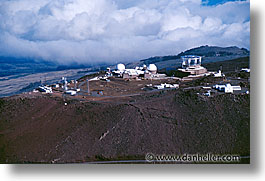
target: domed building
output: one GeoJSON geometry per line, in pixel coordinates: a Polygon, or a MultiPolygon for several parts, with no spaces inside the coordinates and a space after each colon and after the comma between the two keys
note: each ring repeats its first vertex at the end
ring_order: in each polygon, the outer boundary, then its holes
{"type": "Polygon", "coordinates": [[[115,70],[111,72],[113,76],[117,77],[121,77],[125,79],[143,78],[147,78],[145,79],[152,78],[154,76],[158,76],[157,71],[158,70],[156,65],[154,64],[150,64],[149,66],[143,65],[143,67],[138,67],[138,66],[133,69],[132,68],[126,69],[125,65],[121,63],[120,63],[116,65],[116,69],[115,70]]]}
{"type": "Polygon", "coordinates": [[[150,64],[147,68],[147,70],[153,74],[156,74],[157,72],[157,66],[154,64],[150,64]]]}
{"type": "Polygon", "coordinates": [[[118,77],[122,77],[126,69],[125,65],[120,63],[121,64],[117,64],[116,66],[116,70],[112,71],[112,75],[118,77]]]}
{"type": "Polygon", "coordinates": [[[118,71],[125,71],[126,68],[124,64],[118,64],[116,68],[118,71]]]}

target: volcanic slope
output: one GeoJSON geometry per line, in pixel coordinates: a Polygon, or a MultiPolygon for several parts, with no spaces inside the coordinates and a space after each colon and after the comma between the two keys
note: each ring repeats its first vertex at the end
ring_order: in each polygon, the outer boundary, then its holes
{"type": "Polygon", "coordinates": [[[250,155],[250,95],[220,95],[213,97],[205,97],[199,96],[193,91],[171,90],[135,96],[130,102],[83,102],[75,100],[68,100],[66,107],[62,98],[56,98],[45,95],[30,97],[20,95],[7,98],[0,99],[0,163],[62,163],[85,162],[101,160],[132,159],[144,159],[145,153],[164,154],[206,153],[227,154],[234,154],[246,156],[250,155]]]}

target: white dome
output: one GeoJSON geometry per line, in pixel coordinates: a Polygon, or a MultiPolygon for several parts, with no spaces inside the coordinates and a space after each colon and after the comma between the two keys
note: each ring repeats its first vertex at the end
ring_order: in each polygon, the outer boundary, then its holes
{"type": "Polygon", "coordinates": [[[125,69],[125,65],[123,64],[118,64],[117,66],[117,70],[122,71],[126,70],[125,69]]]}
{"type": "Polygon", "coordinates": [[[147,69],[150,71],[157,71],[157,68],[155,64],[150,64],[147,69]]]}

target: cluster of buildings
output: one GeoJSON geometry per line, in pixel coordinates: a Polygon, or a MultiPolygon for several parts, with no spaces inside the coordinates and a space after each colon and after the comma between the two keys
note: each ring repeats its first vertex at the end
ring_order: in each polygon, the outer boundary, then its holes
{"type": "MultiPolygon", "coordinates": [[[[234,91],[241,92],[242,92],[242,90],[241,86],[234,86],[229,83],[225,84],[217,84],[212,87],[203,87],[203,89],[208,89],[207,92],[203,93],[204,96],[209,96],[207,97],[211,96],[212,90],[211,90],[212,88],[220,92],[229,93],[234,93],[234,91]]],[[[249,91],[244,92],[247,94],[249,94],[249,91]]]]}
{"type": "Polygon", "coordinates": [[[38,87],[39,88],[33,90],[33,92],[39,92],[48,94],[52,94],[53,93],[53,89],[59,90],[60,89],[66,94],[72,95],[73,96],[77,94],[77,93],[81,91],[79,90],[81,89],[77,88],[77,82],[76,80],[72,80],[71,84],[72,83],[74,84],[74,88],[69,88],[70,83],[68,82],[66,77],[62,77],[62,83],[60,84],[54,84],[50,86],[46,85],[42,85],[38,87]]]}
{"type": "Polygon", "coordinates": [[[123,64],[119,64],[116,66],[116,70],[115,70],[111,72],[109,68],[108,67],[108,72],[109,76],[111,73],[112,75],[117,77],[121,77],[125,79],[140,78],[146,78],[146,79],[155,77],[164,76],[166,75],[162,74],[158,74],[157,71],[158,70],[156,65],[155,64],[151,64],[148,66],[144,65],[141,67],[136,67],[133,69],[126,69],[125,65],[123,64]]]}
{"type": "MultiPolygon", "coordinates": [[[[111,69],[107,67],[107,71],[105,75],[101,77],[96,77],[92,79],[86,81],[87,85],[87,93],[90,94],[89,81],[98,80],[103,80],[108,82],[110,81],[109,77],[117,77],[125,79],[140,79],[138,78],[145,79],[161,79],[166,78],[166,74],[159,74],[157,66],[154,64],[139,66],[132,69],[126,68],[125,64],[120,63],[116,65],[116,69],[111,71],[111,69]]],[[[213,75],[215,77],[226,77],[220,70],[217,72],[208,72],[206,68],[202,66],[202,57],[194,55],[187,55],[181,57],[182,61],[182,66],[177,70],[181,72],[189,73],[188,77],[192,79],[198,77],[209,75],[213,75]]],[[[77,87],[77,81],[73,80],[72,84],[74,84],[74,88],[69,88],[70,82],[69,84],[64,76],[61,83],[52,85],[52,87],[46,86],[38,86],[40,87],[34,91],[37,91],[47,93],[53,93],[53,89],[62,91],[66,94],[72,95],[72,96],[76,95],[81,91],[77,87]]],[[[241,86],[233,86],[230,84],[223,85],[214,85],[213,87],[209,87],[209,89],[213,88],[221,92],[229,93],[233,93],[235,91],[241,90],[241,86]]],[[[146,87],[152,87],[156,89],[168,89],[166,88],[174,89],[179,88],[179,84],[171,84],[163,83],[163,84],[151,86],[146,85],[146,87]]],[[[207,90],[209,91],[203,95],[210,96],[211,94],[211,90],[207,90]]],[[[250,69],[245,68],[240,71],[250,72],[250,69]]],[[[84,82],[82,85],[86,83],[84,82]]]]}
{"type": "Polygon", "coordinates": [[[77,88],[77,83],[79,83],[75,80],[72,80],[71,83],[75,84],[74,85],[74,87],[69,89],[68,85],[70,85],[70,83],[69,84],[66,77],[62,77],[62,79],[63,83],[62,83],[61,87],[64,91],[64,93],[72,96],[78,95],[76,94],[81,91],[80,88],[77,88]]]}

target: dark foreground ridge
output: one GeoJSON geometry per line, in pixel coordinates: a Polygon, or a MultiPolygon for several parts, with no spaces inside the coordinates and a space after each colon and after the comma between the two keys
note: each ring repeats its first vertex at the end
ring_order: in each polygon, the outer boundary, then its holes
{"type": "Polygon", "coordinates": [[[61,98],[53,98],[46,95],[31,97],[16,96],[9,98],[1,99],[0,106],[0,163],[69,163],[114,160],[143,160],[146,153],[163,154],[194,154],[199,153],[234,154],[247,157],[250,153],[250,95],[241,95],[225,94],[212,97],[201,97],[191,90],[170,90],[136,96],[130,103],[104,102],[83,102],[75,100],[67,100],[68,106],[61,98]]]}

